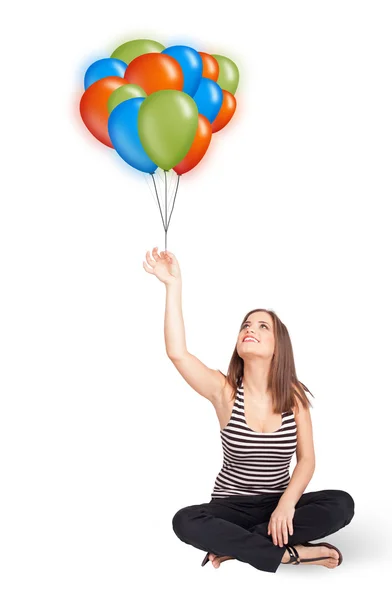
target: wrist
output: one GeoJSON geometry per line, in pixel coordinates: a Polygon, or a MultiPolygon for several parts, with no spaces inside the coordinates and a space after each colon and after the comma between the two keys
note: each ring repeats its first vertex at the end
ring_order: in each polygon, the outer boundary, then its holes
{"type": "Polygon", "coordinates": [[[180,287],[182,284],[181,277],[172,277],[174,278],[164,283],[167,288],[172,287],[176,287],[176,286],[180,287]]]}
{"type": "Polygon", "coordinates": [[[281,506],[295,508],[296,503],[292,500],[288,498],[285,498],[281,497],[278,503],[281,506]]]}

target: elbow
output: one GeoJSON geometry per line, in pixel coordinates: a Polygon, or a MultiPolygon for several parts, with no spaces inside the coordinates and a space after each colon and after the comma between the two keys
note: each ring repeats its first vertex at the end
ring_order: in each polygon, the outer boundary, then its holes
{"type": "Polygon", "coordinates": [[[187,351],[185,349],[183,352],[179,352],[175,353],[171,352],[167,352],[167,355],[168,357],[172,362],[180,360],[184,357],[187,351]]]}

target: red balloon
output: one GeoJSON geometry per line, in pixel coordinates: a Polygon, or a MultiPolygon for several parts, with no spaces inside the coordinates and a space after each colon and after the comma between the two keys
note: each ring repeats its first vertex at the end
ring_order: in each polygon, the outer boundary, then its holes
{"type": "Polygon", "coordinates": [[[184,77],[182,69],[179,63],[171,56],[164,54],[154,52],[141,55],[130,62],[124,74],[127,83],[137,84],[149,95],[157,91],[167,89],[172,89],[182,91],[184,82],[184,77]]]}
{"type": "Polygon", "coordinates": [[[108,124],[109,112],[107,104],[110,95],[115,90],[123,85],[128,84],[128,81],[118,76],[108,76],[96,81],[86,89],[82,96],[80,103],[80,112],[83,122],[92,134],[101,142],[113,149],[113,145],[110,139],[108,131],[108,124]]]}
{"type": "Polygon", "coordinates": [[[236,109],[237,104],[234,95],[226,90],[222,90],[223,94],[223,100],[221,108],[216,118],[212,123],[212,132],[214,133],[220,130],[228,124],[232,117],[236,109]]]}
{"type": "Polygon", "coordinates": [[[176,165],[173,169],[179,176],[191,170],[201,161],[207,150],[211,140],[212,135],[211,124],[207,118],[204,115],[198,114],[198,125],[195,137],[191,147],[187,154],[181,162],[176,165]]]}
{"type": "Polygon", "coordinates": [[[202,59],[203,69],[202,76],[214,80],[212,81],[217,81],[219,74],[219,64],[217,60],[211,55],[204,52],[198,52],[202,59]]]}

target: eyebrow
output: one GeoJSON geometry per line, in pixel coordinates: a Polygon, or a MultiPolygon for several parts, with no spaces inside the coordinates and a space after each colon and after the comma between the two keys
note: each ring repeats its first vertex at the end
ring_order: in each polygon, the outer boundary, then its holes
{"type": "MultiPolygon", "coordinates": [[[[270,326],[270,324],[268,322],[264,321],[258,321],[258,323],[264,323],[270,326]]],[[[244,324],[250,323],[250,321],[248,320],[243,323],[244,324]]]]}

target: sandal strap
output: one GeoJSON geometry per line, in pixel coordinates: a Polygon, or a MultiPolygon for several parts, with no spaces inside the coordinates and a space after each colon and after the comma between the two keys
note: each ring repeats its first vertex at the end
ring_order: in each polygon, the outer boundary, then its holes
{"type": "Polygon", "coordinates": [[[327,547],[331,549],[333,549],[338,552],[339,558],[339,564],[341,564],[343,557],[339,549],[335,546],[331,544],[326,542],[312,543],[308,542],[304,542],[303,545],[305,546],[314,547],[318,547],[322,546],[327,547]]]}
{"type": "Polygon", "coordinates": [[[297,551],[295,547],[285,544],[290,556],[290,560],[285,564],[300,564],[301,560],[297,551]]]}
{"type": "Polygon", "coordinates": [[[311,562],[320,560],[324,560],[328,558],[328,556],[323,556],[321,557],[317,557],[305,559],[301,559],[302,562],[311,562]]]}
{"type": "MultiPolygon", "coordinates": [[[[308,558],[300,558],[298,553],[295,547],[289,545],[285,545],[290,555],[290,560],[286,563],[284,564],[299,564],[305,562],[311,562],[315,561],[324,560],[329,557],[325,556],[308,558]]],[[[304,545],[317,546],[321,546],[325,544],[302,544],[304,545]]],[[[340,564],[341,560],[339,563],[340,564]]]]}

